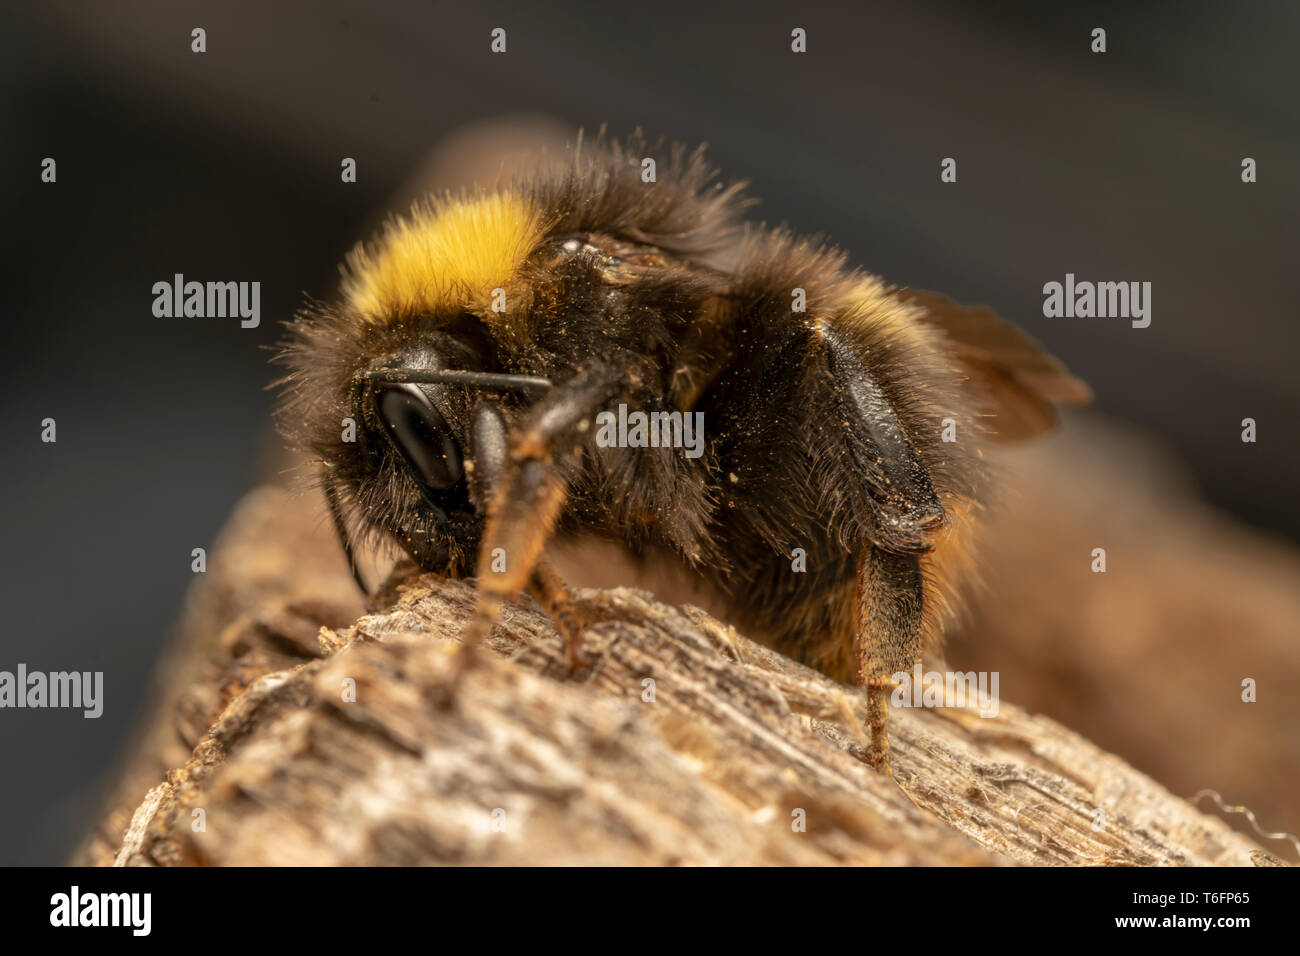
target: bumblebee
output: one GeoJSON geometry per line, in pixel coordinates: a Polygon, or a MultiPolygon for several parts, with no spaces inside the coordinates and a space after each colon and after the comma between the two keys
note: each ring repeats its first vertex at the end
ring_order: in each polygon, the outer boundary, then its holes
{"type": "Polygon", "coordinates": [[[507,601],[527,590],[555,619],[574,667],[582,666],[579,617],[543,548],[552,536],[596,535],[619,541],[632,555],[667,554],[727,598],[733,624],[838,680],[866,685],[871,763],[888,772],[887,702],[893,674],[907,670],[952,621],[964,583],[972,576],[979,520],[990,487],[984,452],[989,440],[1030,436],[1053,425],[1054,405],[1084,403],[1090,390],[1025,335],[984,308],[965,308],[935,294],[895,287],[848,266],[841,251],[783,228],[744,227],[744,184],[721,182],[699,150],[664,150],[652,183],[640,174],[648,146],[638,135],[624,144],[601,137],[500,188],[427,199],[349,256],[338,302],[310,302],[289,325],[281,425],[319,466],[319,479],[354,575],[359,544],[391,538],[426,571],[477,577],[477,607],[458,652],[467,662],[507,601]],[[596,441],[595,417],[622,404],[646,413],[703,413],[703,453],[691,458],[670,447],[611,447],[596,441]]]}

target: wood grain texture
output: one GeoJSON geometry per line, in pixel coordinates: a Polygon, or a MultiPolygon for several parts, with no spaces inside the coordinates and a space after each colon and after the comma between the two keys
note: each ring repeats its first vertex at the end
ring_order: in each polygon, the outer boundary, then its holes
{"type": "Polygon", "coordinates": [[[424,576],[398,577],[377,598],[373,610],[348,624],[348,581],[314,505],[268,485],[249,496],[236,513],[191,604],[187,648],[116,792],[112,808],[80,854],[80,861],[124,865],[399,864],[403,863],[1263,865],[1279,862],[1256,844],[1055,722],[1003,702],[995,718],[969,710],[891,709],[895,778],[880,777],[865,764],[864,697],[745,638],[697,609],[669,607],[638,590],[579,590],[575,598],[592,623],[584,637],[591,668],[570,673],[559,634],[530,600],[509,608],[477,667],[448,707],[445,693],[454,640],[473,608],[470,584],[424,576]]]}

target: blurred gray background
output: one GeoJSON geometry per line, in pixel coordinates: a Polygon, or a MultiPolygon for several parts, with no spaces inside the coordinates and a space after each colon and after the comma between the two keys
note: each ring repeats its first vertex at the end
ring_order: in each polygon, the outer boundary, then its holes
{"type": "Polygon", "coordinates": [[[895,281],[994,306],[1038,337],[1095,387],[1101,412],[1140,426],[1186,461],[1207,496],[1245,521],[1300,539],[1300,501],[1294,493],[1300,170],[1299,7],[1292,3],[1095,3],[1068,11],[1037,4],[661,2],[651,4],[135,2],[7,4],[0,14],[0,123],[5,313],[3,556],[0,668],[104,670],[107,704],[99,721],[62,711],[0,710],[3,793],[0,863],[59,863],[86,829],[98,804],[100,781],[120,753],[190,579],[190,549],[207,545],[268,456],[268,347],[306,292],[331,294],[337,261],[442,136],[468,122],[533,112],[573,125],[709,143],[714,162],[764,200],[754,216],[828,234],[859,263],[895,281]],[[1141,331],[1120,320],[1044,319],[1041,286],[1069,272],[1083,279],[1152,281],[1153,324],[1141,331]],[[194,279],[261,280],[263,326],[243,331],[234,319],[155,319],[151,285],[179,271],[194,279]],[[360,182],[339,183],[341,157],[358,158],[360,182]],[[1259,444],[1240,444],[1240,419],[1259,420],[1259,444]],[[489,54],[489,30],[507,28],[508,54],[489,54]],[[958,159],[958,183],[940,184],[940,159],[958,159]],[[793,26],[808,30],[808,54],[788,51],[793,26]],[[1259,183],[1241,184],[1242,157],[1258,160],[1259,183]],[[1108,29],[1108,53],[1088,51],[1094,26],[1108,29]],[[57,418],[58,444],[41,444],[39,422],[57,418]],[[58,184],[40,183],[40,161],[57,158],[58,184]],[[208,53],[190,53],[190,30],[206,28],[208,53]]]}

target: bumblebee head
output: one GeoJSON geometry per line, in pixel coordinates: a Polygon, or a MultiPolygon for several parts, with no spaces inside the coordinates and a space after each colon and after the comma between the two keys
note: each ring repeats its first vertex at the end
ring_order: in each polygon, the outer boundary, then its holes
{"type": "Polygon", "coordinates": [[[395,540],[426,570],[473,574],[492,473],[506,453],[509,425],[553,382],[564,381],[590,359],[634,370],[649,383],[715,288],[714,276],[682,258],[720,243],[742,205],[739,188],[717,185],[700,154],[674,149],[661,167],[663,182],[645,183],[630,160],[648,149],[637,140],[623,148],[607,142],[575,159],[569,171],[526,179],[503,190],[427,200],[387,224],[375,241],[350,253],[337,303],[310,302],[294,319],[281,360],[289,366],[279,412],[282,430],[315,461],[341,538],[350,552],[353,540],[395,540]]]}
{"type": "Polygon", "coordinates": [[[408,217],[391,221],[378,241],[353,251],[338,305],[310,304],[291,325],[291,337],[282,358],[291,368],[281,413],[282,428],[317,461],[336,525],[349,551],[356,533],[395,540],[423,569],[472,573],[482,526],[483,489],[475,473],[476,458],[501,452],[505,408],[523,401],[522,393],[550,385],[543,378],[495,373],[498,351],[483,319],[501,316],[500,303],[516,296],[521,265],[542,239],[539,223],[526,204],[509,193],[422,204],[408,217]]]}

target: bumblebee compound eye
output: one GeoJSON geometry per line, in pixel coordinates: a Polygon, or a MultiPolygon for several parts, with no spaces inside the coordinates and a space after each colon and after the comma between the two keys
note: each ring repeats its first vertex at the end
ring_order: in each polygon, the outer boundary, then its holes
{"type": "Polygon", "coordinates": [[[374,410],[386,436],[403,458],[412,476],[429,490],[445,490],[456,484],[463,476],[463,464],[460,450],[445,420],[423,391],[414,385],[381,387],[373,395],[374,410]]]}

